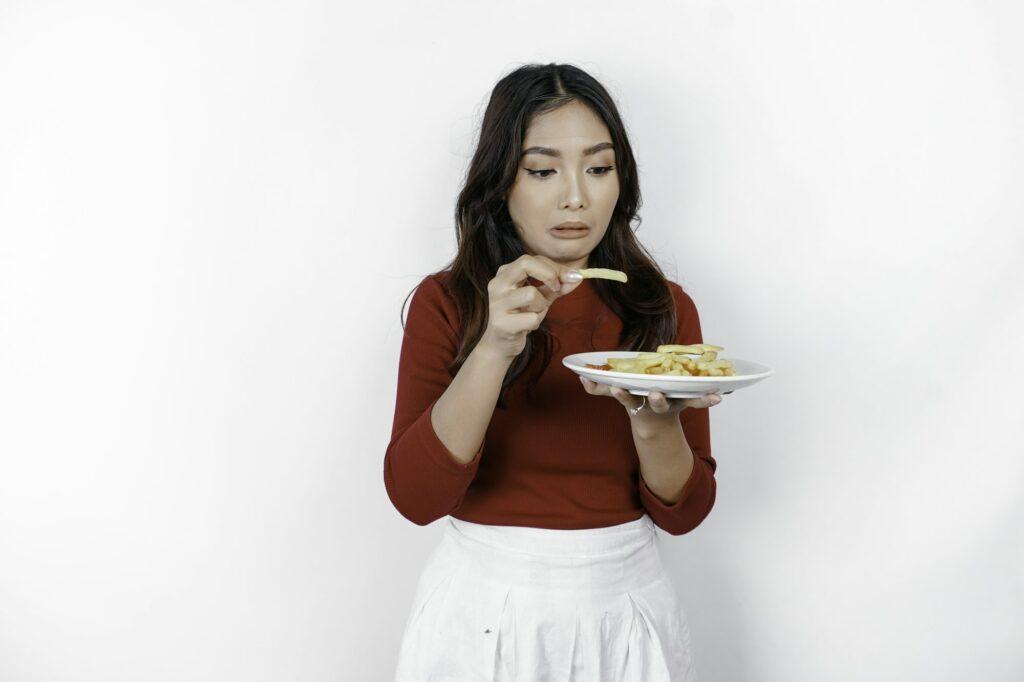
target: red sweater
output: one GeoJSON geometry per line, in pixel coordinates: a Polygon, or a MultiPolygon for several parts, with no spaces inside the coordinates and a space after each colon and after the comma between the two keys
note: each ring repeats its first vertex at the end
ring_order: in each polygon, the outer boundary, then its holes
{"type": "MultiPolygon", "coordinates": [[[[597,295],[591,280],[584,280],[574,291],[553,301],[545,318],[555,339],[551,362],[534,389],[535,404],[530,404],[519,383],[507,393],[509,410],[495,409],[479,451],[467,466],[455,461],[430,423],[432,407],[453,379],[444,368],[455,357],[459,320],[456,304],[440,285],[447,273],[425,277],[410,302],[400,357],[392,435],[384,460],[384,481],[389,497],[400,514],[423,526],[447,515],[475,523],[565,529],[604,527],[636,520],[646,512],[658,526],[674,536],[693,530],[708,514],[715,500],[715,461],[711,455],[708,409],[686,408],[679,414],[685,437],[694,454],[694,467],[678,502],[669,506],[656,497],[639,476],[639,462],[626,409],[613,397],[588,395],[575,373],[560,363],[565,356],[580,352],[617,349],[622,323],[597,295]]],[[[679,322],[674,344],[703,343],[697,310],[692,299],[675,282],[670,282],[679,322]]]]}

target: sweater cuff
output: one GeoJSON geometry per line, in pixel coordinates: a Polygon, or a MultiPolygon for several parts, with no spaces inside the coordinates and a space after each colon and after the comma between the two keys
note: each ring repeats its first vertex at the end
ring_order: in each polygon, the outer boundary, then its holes
{"type": "Polygon", "coordinates": [[[436,400],[421,417],[422,421],[418,428],[421,445],[431,461],[439,468],[447,473],[457,477],[473,478],[476,473],[486,438],[484,438],[474,456],[468,463],[464,464],[457,461],[438,436],[432,425],[432,414],[436,400]]]}
{"type": "Polygon", "coordinates": [[[651,491],[644,480],[642,475],[639,476],[641,497],[644,505],[647,509],[657,509],[667,513],[673,513],[684,507],[691,498],[706,485],[708,475],[706,468],[698,458],[694,456],[693,468],[689,477],[683,487],[680,499],[671,505],[667,504],[651,491]]]}

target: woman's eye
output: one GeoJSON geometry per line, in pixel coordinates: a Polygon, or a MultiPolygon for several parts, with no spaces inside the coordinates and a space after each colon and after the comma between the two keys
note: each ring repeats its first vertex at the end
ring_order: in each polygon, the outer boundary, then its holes
{"type": "MultiPolygon", "coordinates": [[[[545,178],[549,175],[555,172],[553,169],[535,169],[523,168],[530,175],[545,178]]],[[[604,167],[594,167],[588,170],[595,171],[593,174],[598,175],[604,175],[613,170],[614,166],[606,166],[604,167]]]]}

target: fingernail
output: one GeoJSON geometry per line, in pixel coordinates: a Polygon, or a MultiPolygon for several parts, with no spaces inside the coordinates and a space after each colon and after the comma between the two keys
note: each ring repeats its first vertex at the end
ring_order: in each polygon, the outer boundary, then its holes
{"type": "Polygon", "coordinates": [[[570,270],[565,276],[566,281],[574,282],[581,281],[583,278],[582,274],[575,270],[570,270]]]}

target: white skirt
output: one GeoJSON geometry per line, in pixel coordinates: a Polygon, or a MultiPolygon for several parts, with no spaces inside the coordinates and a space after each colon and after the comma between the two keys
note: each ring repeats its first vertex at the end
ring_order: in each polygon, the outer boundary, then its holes
{"type": "Polygon", "coordinates": [[[444,536],[422,572],[400,649],[396,682],[489,681],[550,682],[690,682],[695,679],[686,617],[660,559],[653,521],[646,515],[635,521],[606,528],[569,530],[483,525],[446,517],[444,536]]]}

